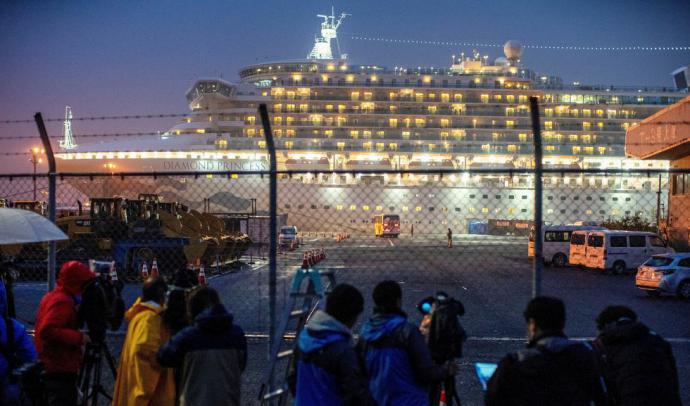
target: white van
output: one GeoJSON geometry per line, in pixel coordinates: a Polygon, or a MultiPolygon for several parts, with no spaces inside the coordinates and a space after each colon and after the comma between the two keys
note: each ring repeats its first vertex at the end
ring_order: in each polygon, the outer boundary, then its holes
{"type": "Polygon", "coordinates": [[[278,237],[278,242],[280,246],[287,246],[295,248],[299,245],[298,231],[296,226],[282,226],[280,230],[278,237]]]}
{"type": "Polygon", "coordinates": [[[606,270],[612,270],[614,274],[622,274],[628,269],[636,268],[653,255],[675,252],[658,235],[650,232],[604,230],[590,232],[587,241],[585,265],[588,268],[606,270]]]}
{"type": "Polygon", "coordinates": [[[568,261],[570,265],[577,266],[585,266],[587,247],[587,238],[591,232],[599,230],[606,230],[602,227],[585,230],[577,230],[572,233],[569,248],[569,254],[568,261]]]}
{"type": "MultiPolygon", "coordinates": [[[[601,230],[605,228],[595,226],[583,225],[551,225],[542,227],[542,249],[544,261],[556,267],[564,267],[569,261],[570,242],[572,233],[582,230],[601,230]]],[[[534,256],[534,228],[532,228],[529,236],[528,249],[528,255],[530,258],[534,256]]]]}

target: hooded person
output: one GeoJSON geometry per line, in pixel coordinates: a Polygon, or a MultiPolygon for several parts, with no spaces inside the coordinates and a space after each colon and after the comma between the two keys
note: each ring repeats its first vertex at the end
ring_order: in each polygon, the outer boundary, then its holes
{"type": "Polygon", "coordinates": [[[9,317],[8,311],[7,294],[4,282],[0,281],[0,314],[3,318],[0,321],[0,404],[5,405],[12,405],[19,404],[20,398],[20,389],[17,384],[11,381],[11,375],[13,370],[25,364],[36,360],[37,354],[33,343],[24,326],[13,318],[9,317]]]}
{"type": "Polygon", "coordinates": [[[407,321],[407,315],[401,310],[402,300],[402,290],[396,281],[383,281],[376,286],[373,293],[373,298],[376,306],[372,317],[364,324],[358,345],[360,353],[363,357],[369,380],[369,389],[380,406],[429,405],[429,388],[432,384],[441,382],[448,377],[453,375],[455,371],[451,364],[439,366],[433,360],[424,338],[417,327],[407,321]]]}
{"type": "Polygon", "coordinates": [[[171,405],[175,403],[175,387],[173,371],[168,368],[161,367],[156,360],[156,354],[158,350],[170,337],[170,333],[163,321],[161,314],[167,291],[167,286],[162,278],[150,278],[143,284],[142,294],[124,316],[129,323],[119,362],[118,372],[113,395],[113,406],[171,405]]]}
{"type": "Polygon", "coordinates": [[[606,389],[596,361],[595,354],[590,346],[583,342],[568,339],[563,331],[565,327],[565,305],[560,299],[546,296],[539,296],[532,299],[524,312],[524,318],[527,326],[528,344],[526,349],[506,355],[499,363],[488,383],[484,402],[488,406],[500,405],[538,405],[542,406],[557,405],[607,405],[606,389]]]}
{"type": "Polygon", "coordinates": [[[348,405],[367,406],[377,404],[369,392],[367,378],[355,351],[351,330],[363,308],[363,298],[360,292],[351,285],[339,284],[328,294],[325,311],[317,310],[299,334],[295,357],[296,363],[291,369],[290,380],[296,406],[327,405],[348,405]]]}
{"type": "Polygon", "coordinates": [[[88,335],[79,331],[77,307],[81,302],[81,293],[86,283],[95,278],[95,274],[85,265],[77,261],[69,261],[62,266],[58,275],[56,288],[46,294],[41,301],[37,312],[35,334],[34,338],[40,361],[44,364],[44,373],[45,391],[48,405],[74,405],[77,401],[77,375],[81,367],[82,359],[82,346],[90,341],[88,335]]]}
{"type": "Polygon", "coordinates": [[[626,306],[608,306],[598,316],[596,320],[599,335],[593,344],[598,353],[608,388],[611,405],[667,405],[672,406],[681,405],[678,374],[674,355],[670,344],[644,324],[638,321],[636,312],[626,306]]]}
{"type": "Polygon", "coordinates": [[[243,330],[233,323],[233,317],[221,303],[217,293],[212,287],[202,286],[191,292],[188,302],[188,313],[194,324],[183,329],[175,335],[158,351],[157,358],[159,364],[165,367],[182,368],[181,379],[178,389],[178,401],[180,405],[224,405],[241,406],[241,375],[247,365],[247,344],[243,330]]]}

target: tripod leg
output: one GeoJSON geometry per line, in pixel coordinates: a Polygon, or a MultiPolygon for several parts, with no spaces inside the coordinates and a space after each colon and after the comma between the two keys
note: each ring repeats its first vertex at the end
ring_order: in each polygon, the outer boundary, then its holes
{"type": "Polygon", "coordinates": [[[104,343],[104,352],[109,366],[114,378],[118,377],[117,376],[117,369],[116,365],[115,360],[108,348],[104,343]]]}

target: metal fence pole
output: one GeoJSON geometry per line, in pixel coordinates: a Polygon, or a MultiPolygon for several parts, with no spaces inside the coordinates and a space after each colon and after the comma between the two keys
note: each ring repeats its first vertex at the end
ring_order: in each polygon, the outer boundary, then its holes
{"type": "MultiPolygon", "coordinates": [[[[276,316],[277,274],[277,172],[277,168],[275,146],[273,138],[266,104],[259,104],[259,113],[261,118],[269,154],[270,166],[269,207],[269,214],[270,218],[269,225],[270,229],[269,242],[269,355],[275,343],[276,316]]],[[[269,390],[272,390],[273,383],[271,381],[269,390]]]]}
{"type": "MultiPolygon", "coordinates": [[[[41,113],[39,112],[34,116],[47,158],[49,167],[48,174],[48,217],[51,222],[55,223],[56,215],[56,164],[52,148],[41,113]]],[[[47,288],[50,292],[55,286],[56,276],[56,245],[55,241],[50,241],[48,245],[47,272],[47,288]]]]}
{"type": "Polygon", "coordinates": [[[532,296],[535,297],[541,295],[541,283],[543,258],[542,237],[542,226],[543,222],[542,209],[543,204],[542,175],[542,149],[538,97],[530,97],[530,107],[533,132],[533,143],[535,164],[534,179],[534,258],[532,288],[532,296]]]}

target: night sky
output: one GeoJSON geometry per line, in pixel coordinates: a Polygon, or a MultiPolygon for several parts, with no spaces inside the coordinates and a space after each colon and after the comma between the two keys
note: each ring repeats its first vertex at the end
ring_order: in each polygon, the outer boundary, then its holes
{"type": "MultiPolygon", "coordinates": [[[[314,15],[328,13],[331,7],[351,14],[340,29],[340,47],[349,54],[352,63],[391,66],[448,66],[451,54],[470,53],[470,49],[357,41],[349,38],[353,35],[406,39],[498,43],[514,38],[526,44],[601,46],[690,46],[690,0],[508,1],[504,0],[356,1],[185,1],[64,1],[4,1],[0,6],[0,120],[30,118],[39,110],[47,117],[62,117],[66,103],[72,106],[76,116],[170,113],[187,112],[184,94],[196,78],[220,76],[233,82],[240,67],[257,62],[304,58],[310,50],[321,21],[314,15]]],[[[560,76],[566,81],[596,84],[673,86],[669,72],[690,62],[690,52],[612,52],[526,50],[522,62],[535,71],[560,76]]],[[[74,134],[165,130],[173,125],[176,119],[130,121],[74,122],[74,134]]],[[[0,125],[0,137],[36,134],[35,125],[0,125]]],[[[4,152],[23,151],[32,143],[0,140],[0,147],[4,152]]],[[[479,49],[493,59],[503,54],[499,48],[479,49]]],[[[61,134],[60,123],[48,125],[50,134],[61,134]]],[[[6,170],[11,159],[0,156],[0,170],[6,170]]],[[[30,165],[24,159],[13,170],[27,171],[30,165]]]]}

